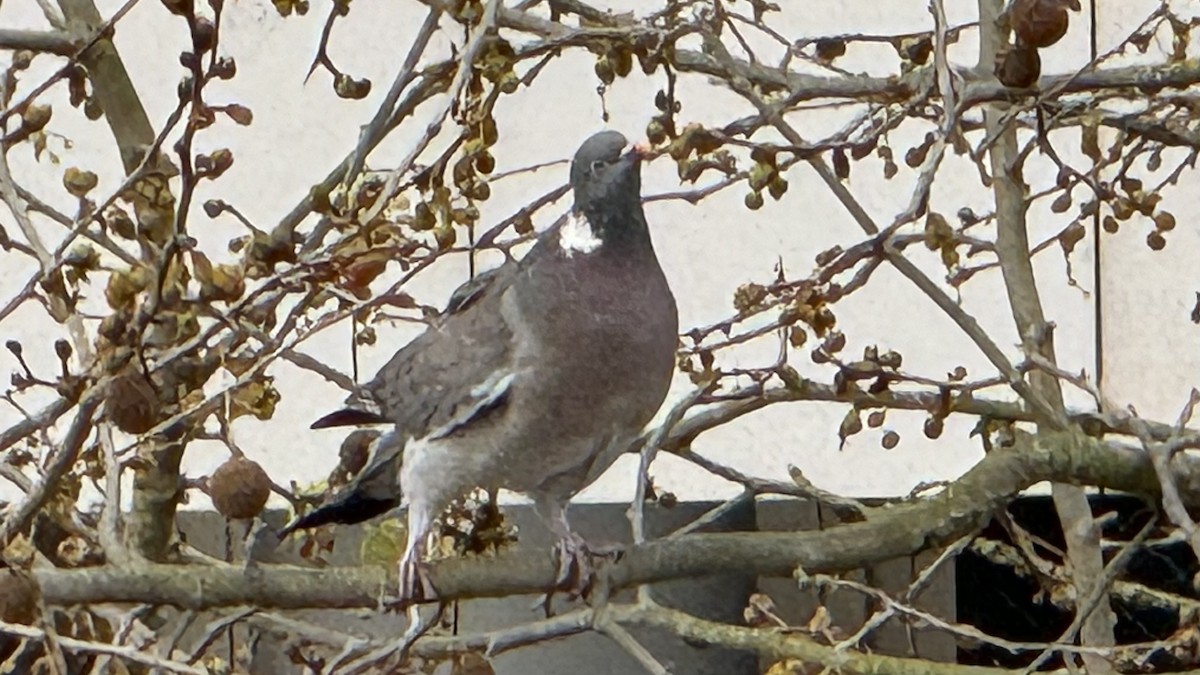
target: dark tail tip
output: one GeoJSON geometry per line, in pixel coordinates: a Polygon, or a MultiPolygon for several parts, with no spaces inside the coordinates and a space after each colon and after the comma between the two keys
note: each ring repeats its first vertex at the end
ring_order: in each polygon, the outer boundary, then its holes
{"type": "Polygon", "coordinates": [[[351,493],[321,506],[295,519],[280,531],[279,536],[281,540],[296,530],[316,527],[332,523],[345,524],[357,524],[383,514],[399,506],[399,499],[378,499],[351,493]]]}
{"type": "Polygon", "coordinates": [[[310,425],[310,429],[321,429],[342,426],[356,426],[388,423],[387,418],[372,412],[348,408],[336,411],[322,417],[310,425]]]}

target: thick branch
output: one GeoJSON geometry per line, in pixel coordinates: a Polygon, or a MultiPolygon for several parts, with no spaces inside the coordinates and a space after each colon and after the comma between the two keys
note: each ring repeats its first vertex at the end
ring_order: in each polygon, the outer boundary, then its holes
{"type": "MultiPolygon", "coordinates": [[[[1159,483],[1147,455],[1075,434],[1057,433],[1040,437],[1021,434],[1015,447],[993,451],[961,478],[930,499],[869,511],[867,520],[819,531],[697,534],[646,543],[630,550],[607,570],[615,588],[730,572],[785,576],[800,567],[813,574],[850,570],[951,542],[971,531],[1020,491],[1042,480],[1098,485],[1139,494],[1158,495],[1159,483]]],[[[111,602],[166,604],[196,609],[237,605],[284,608],[331,607],[376,607],[381,594],[394,587],[393,567],[308,569],[286,566],[266,566],[248,571],[231,567],[182,568],[175,565],[148,565],[126,569],[103,568],[38,570],[37,577],[49,604],[63,605],[111,602]]],[[[492,597],[541,592],[552,584],[557,569],[544,551],[509,552],[496,558],[445,560],[432,565],[432,579],[442,598],[492,597]]],[[[1175,459],[1174,472],[1184,498],[1200,504],[1200,460],[1181,455],[1175,459]]]]}
{"type": "Polygon", "coordinates": [[[798,662],[779,672],[798,673],[817,672],[808,666],[819,663],[831,672],[913,675],[1015,675],[1016,671],[1000,668],[943,663],[922,659],[856,652],[822,644],[798,631],[764,630],[709,621],[669,608],[630,605],[609,608],[614,619],[623,623],[664,629],[691,642],[756,652],[766,657],[782,661],[794,659],[798,662]]]}
{"type": "MultiPolygon", "coordinates": [[[[1012,313],[1023,348],[1027,354],[1038,356],[1056,368],[1052,328],[1046,322],[1032,265],[1026,218],[1025,186],[1021,178],[1021,156],[1018,150],[1016,129],[1005,121],[1006,106],[995,104],[983,108],[988,137],[996,139],[989,151],[997,223],[996,250],[1012,313]]],[[[1081,598],[1091,596],[1104,590],[1097,587],[1104,575],[1104,560],[1099,544],[1100,534],[1085,492],[1077,485],[1057,484],[1052,487],[1052,495],[1061,524],[1073,573],[1073,581],[1081,598]]],[[[979,0],[981,69],[1003,49],[1007,36],[1000,26],[1004,3],[1000,0],[979,0]]],[[[1035,371],[1030,376],[1030,383],[1036,395],[1051,405],[1050,415],[1038,414],[1040,428],[1059,428],[1067,422],[1059,379],[1049,372],[1035,371]]],[[[1115,618],[1106,593],[1101,593],[1094,612],[1086,616],[1081,636],[1084,646],[1104,647],[1114,645],[1115,618]]],[[[1111,672],[1111,666],[1099,657],[1084,654],[1090,672],[1111,672]]]]}
{"type": "MultiPolygon", "coordinates": [[[[118,145],[126,174],[134,172],[142,160],[141,154],[154,143],[155,133],[126,69],[111,39],[106,36],[100,38],[79,56],[79,60],[87,69],[99,102],[118,145]]],[[[92,0],[59,0],[59,5],[73,33],[83,36],[91,35],[103,26],[104,21],[92,0]]]]}
{"type": "MultiPolygon", "coordinates": [[[[829,98],[881,102],[903,101],[929,89],[935,74],[932,66],[915,70],[908,75],[887,77],[853,76],[823,76],[783,70],[737,59],[730,63],[721,57],[694,50],[676,49],[671,63],[680,71],[704,74],[726,81],[739,77],[761,87],[785,89],[787,100],[794,103],[829,98]]],[[[1038,82],[1037,89],[1065,94],[1105,90],[1128,90],[1131,96],[1143,97],[1141,90],[1182,89],[1200,83],[1200,62],[1189,60],[1177,63],[1158,64],[1153,67],[1133,66],[1045,76],[1038,82]]],[[[968,70],[955,73],[955,79],[962,79],[959,106],[962,110],[988,101],[1006,101],[1012,98],[1012,91],[990,75],[991,67],[981,73],[968,70]]],[[[498,16],[502,27],[559,39],[587,30],[574,28],[515,9],[503,8],[498,16]]],[[[613,37],[619,34],[609,29],[590,29],[598,35],[613,37]]],[[[627,30],[638,25],[631,16],[621,27],[627,30]]],[[[626,18],[609,15],[615,26],[626,18]]]]}
{"type": "MultiPolygon", "coordinates": [[[[110,37],[105,35],[100,37],[79,55],[79,60],[87,69],[106,120],[116,140],[126,175],[134,175],[139,169],[147,152],[156,145],[156,134],[123,62],[110,37]]],[[[129,537],[142,555],[154,559],[163,558],[174,531],[174,516],[178,495],[178,466],[184,450],[185,444],[166,442],[151,449],[148,453],[154,459],[136,470],[129,537]]],[[[105,22],[92,0],[57,0],[71,31],[82,36],[93,34],[104,26],[105,22]]]]}
{"type": "Polygon", "coordinates": [[[55,423],[61,416],[74,407],[76,401],[66,397],[60,397],[34,415],[23,419],[0,433],[0,452],[2,452],[41,429],[47,428],[55,423]]]}
{"type": "Polygon", "coordinates": [[[48,31],[5,29],[0,29],[0,49],[21,50],[31,50],[37,52],[45,52],[65,56],[73,54],[76,47],[69,37],[62,32],[54,30],[48,31]]]}

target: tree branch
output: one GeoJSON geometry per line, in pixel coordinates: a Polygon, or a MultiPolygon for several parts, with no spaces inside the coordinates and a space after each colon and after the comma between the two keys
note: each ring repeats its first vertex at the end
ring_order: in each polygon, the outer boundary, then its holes
{"type": "Polygon", "coordinates": [[[184,673],[194,675],[209,675],[207,669],[156,656],[135,646],[112,644],[57,635],[49,636],[45,630],[29,626],[0,621],[0,634],[10,634],[37,641],[48,641],[52,639],[54,644],[63,649],[73,652],[115,656],[131,662],[143,664],[175,673],[184,673]]]}
{"type": "MultiPolygon", "coordinates": [[[[991,513],[1025,488],[1045,480],[1103,486],[1132,493],[1157,496],[1160,485],[1150,460],[1143,452],[1106,443],[1074,433],[1058,432],[1037,437],[1020,433],[1013,448],[997,448],[962,477],[931,498],[867,511],[867,520],[818,531],[697,534],[651,542],[632,548],[608,570],[613,588],[730,572],[788,576],[798,567],[815,574],[844,571],[953,542],[978,527],[991,513]]],[[[130,568],[51,569],[34,571],[48,604],[63,605],[115,602],[163,604],[195,609],[248,604],[265,608],[331,608],[376,607],[380,596],[394,584],[394,566],[317,569],[266,565],[246,571],[239,567],[182,568],[174,565],[151,564],[130,568]]],[[[557,569],[544,551],[506,552],[496,557],[443,560],[432,565],[432,579],[443,600],[473,597],[495,597],[542,592],[553,584],[557,569]]],[[[1172,466],[1182,496],[1191,503],[1200,503],[1200,459],[1179,455],[1172,466]]]]}
{"type": "MultiPolygon", "coordinates": [[[[930,88],[936,73],[932,65],[917,69],[904,76],[876,77],[861,75],[820,76],[751,63],[738,59],[729,61],[701,51],[676,48],[672,62],[679,71],[704,74],[727,82],[739,77],[761,87],[786,90],[785,97],[790,104],[821,99],[844,99],[862,102],[894,102],[912,97],[930,88]]],[[[1139,89],[1186,88],[1200,82],[1200,64],[1192,59],[1175,63],[1156,64],[1155,68],[1135,66],[1102,69],[1043,76],[1037,86],[1040,91],[1052,90],[1060,94],[1112,90],[1127,90],[1130,97],[1143,97],[1139,89]]],[[[954,71],[955,80],[961,79],[958,107],[963,110],[988,101],[1009,101],[1013,91],[993,78],[989,67],[982,73],[970,70],[954,71]]],[[[515,9],[502,8],[499,15],[499,26],[543,36],[563,39],[570,36],[588,37],[587,29],[577,29],[515,9]]],[[[637,23],[636,18],[608,15],[613,22],[622,26],[626,35],[637,23]]],[[[622,34],[612,29],[591,29],[598,36],[614,37],[622,34]]],[[[733,124],[740,128],[746,126],[744,119],[733,124]]]]}
{"type": "Polygon", "coordinates": [[[68,56],[74,53],[76,46],[68,36],[63,32],[55,30],[46,31],[7,29],[0,29],[0,49],[19,50],[27,50],[50,53],[63,56],[68,56]]]}
{"type": "MultiPolygon", "coordinates": [[[[1032,407],[1043,415],[1047,413],[1048,404],[1022,380],[1017,370],[983,328],[936,283],[892,245],[888,239],[883,240],[884,257],[899,272],[911,281],[972,339],[979,349],[1006,379],[1015,391],[1023,397],[1032,407]]],[[[854,196],[839,179],[820,156],[813,156],[807,160],[823,181],[860,227],[869,235],[879,234],[881,230],[854,196]]],[[[728,83],[730,87],[758,109],[761,116],[792,144],[799,146],[804,144],[804,140],[794,127],[785,121],[779,108],[767,103],[748,83],[746,77],[734,76],[728,83]]],[[[715,36],[706,36],[705,42],[710,52],[717,55],[722,62],[732,64],[737,63],[715,36]]]]}
{"type": "Polygon", "coordinates": [[[61,446],[47,466],[44,473],[25,497],[23,502],[13,510],[0,526],[0,550],[4,547],[13,535],[24,530],[57,489],[61,479],[74,465],[83,444],[92,429],[93,414],[100,403],[94,398],[81,404],[61,446]]]}
{"type": "MultiPolygon", "coordinates": [[[[1025,186],[1020,177],[1022,158],[1017,149],[1017,130],[1005,121],[1007,105],[985,105],[983,114],[988,137],[995,139],[989,152],[997,225],[996,250],[1012,313],[1023,349],[1027,354],[1040,356],[1056,368],[1052,328],[1046,322],[1032,265],[1027,232],[1025,186]]],[[[1084,646],[1103,647],[1115,644],[1113,631],[1116,621],[1104,587],[1104,559],[1099,545],[1100,535],[1086,494],[1078,485],[1056,484],[1052,486],[1052,496],[1061,524],[1073,573],[1072,581],[1081,597],[1099,594],[1096,609],[1087,616],[1081,634],[1084,646]]],[[[1030,374],[1029,382],[1038,398],[1049,403],[1051,410],[1037,410],[1039,429],[1060,428],[1067,423],[1060,382],[1052,373],[1036,370],[1030,374]]],[[[1002,0],[979,0],[980,30],[980,70],[990,63],[1006,44],[1007,36],[1001,25],[1002,0]]],[[[1090,673],[1112,673],[1112,665],[1095,654],[1083,654],[1090,673]]]]}
{"type": "Polygon", "coordinates": [[[822,644],[798,631],[767,630],[707,621],[680,611],[662,607],[626,605],[609,608],[615,621],[663,629],[692,642],[755,652],[772,659],[798,661],[784,670],[771,669],[771,673],[813,673],[812,664],[824,665],[830,672],[912,675],[1012,675],[1016,672],[1007,669],[934,662],[930,660],[861,653],[822,644]]]}
{"type": "Polygon", "coordinates": [[[78,59],[87,69],[95,88],[95,93],[118,145],[126,174],[132,174],[142,161],[142,153],[155,141],[155,133],[126,69],[110,37],[103,35],[104,29],[111,27],[112,22],[125,13],[135,0],[126,3],[108,22],[104,21],[92,0],[57,0],[71,31],[79,36],[98,35],[97,39],[80,54],[78,59]]]}

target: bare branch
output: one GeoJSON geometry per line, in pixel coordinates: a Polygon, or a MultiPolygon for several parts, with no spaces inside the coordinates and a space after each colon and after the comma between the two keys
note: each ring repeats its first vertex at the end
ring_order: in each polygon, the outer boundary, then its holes
{"type": "MultiPolygon", "coordinates": [[[[207,669],[156,656],[139,649],[135,646],[117,645],[56,635],[52,639],[60,648],[75,652],[115,656],[128,661],[166,670],[175,673],[183,673],[191,675],[206,675],[210,672],[207,669]]],[[[0,632],[23,637],[35,641],[46,641],[50,638],[45,631],[31,626],[0,621],[0,632]]]]}
{"type": "MultiPolygon", "coordinates": [[[[121,58],[111,40],[111,29],[137,4],[138,0],[128,0],[105,21],[91,0],[58,0],[69,29],[77,38],[84,39],[82,46],[71,60],[80,62],[87,68],[94,84],[97,98],[103,110],[107,111],[105,118],[117,142],[126,174],[132,174],[142,162],[147,149],[154,140],[155,133],[121,58]]],[[[72,62],[46,81],[50,85],[66,73],[72,62]]],[[[19,104],[0,115],[0,124],[15,110],[20,109],[19,104]]],[[[27,96],[26,101],[32,100],[42,92],[40,86],[27,96]]]]}
{"type": "MultiPolygon", "coordinates": [[[[989,152],[997,226],[996,249],[1013,317],[1025,352],[1042,356],[1051,367],[1056,366],[1053,333],[1045,319],[1030,258],[1024,189],[1019,162],[1016,131],[1002,120],[1003,106],[997,104],[985,106],[984,117],[989,136],[996,139],[989,152]]],[[[1052,495],[1061,523],[1073,572],[1073,582],[1081,596],[1099,595],[1097,610],[1086,617],[1082,637],[1085,646],[1111,646],[1116,642],[1113,633],[1116,620],[1106,596],[1106,584],[1102,585],[1104,563],[1099,544],[1100,536],[1085,492],[1077,485],[1052,486],[1052,495]]],[[[1050,407],[1039,409],[1039,428],[1061,428],[1066,419],[1060,383],[1052,374],[1034,371],[1029,378],[1033,393],[1050,407]]],[[[1001,50],[1006,41],[1001,25],[1002,0],[979,0],[980,30],[980,69],[984,68],[1001,50]]],[[[1112,673],[1112,664],[1094,655],[1083,655],[1091,673],[1112,673]]]]}
{"type": "MultiPolygon", "coordinates": [[[[1071,623],[1058,640],[1059,644],[1070,643],[1083,631],[1087,631],[1087,624],[1096,613],[1105,609],[1112,611],[1108,604],[1109,587],[1130,561],[1134,552],[1139,549],[1154,527],[1154,522],[1152,518],[1131,541],[1103,568],[1101,577],[1095,580],[1087,587],[1087,593],[1077,601],[1076,614],[1071,623]]],[[[1081,655],[1089,672],[1115,672],[1111,663],[1106,658],[1086,649],[1081,655]]],[[[1060,651],[1058,646],[1048,648],[1025,669],[1022,675],[1028,675],[1036,670],[1052,656],[1055,651],[1060,651]]],[[[1085,636],[1081,643],[1086,647],[1111,647],[1111,644],[1089,645],[1085,636]]],[[[1079,577],[1077,571],[1074,581],[1079,588],[1079,577]]],[[[1111,628],[1108,637],[1112,637],[1111,628]]]]}
{"type": "Polygon", "coordinates": [[[414,40],[388,92],[372,120],[362,128],[359,142],[356,146],[345,173],[343,184],[352,185],[361,171],[369,150],[379,143],[388,130],[389,126],[388,122],[404,89],[415,79],[417,63],[425,51],[442,15],[441,8],[431,7],[414,40]]]}
{"type": "MultiPolygon", "coordinates": [[[[952,542],[974,531],[995,509],[1029,486],[1045,480],[1102,486],[1138,494],[1157,495],[1159,483],[1149,458],[1142,452],[1067,433],[1045,433],[1036,437],[1018,433],[1015,446],[989,453],[976,466],[935,496],[868,511],[866,520],[817,531],[794,532],[708,533],[652,541],[631,549],[610,570],[612,587],[625,588],[668,580],[732,572],[786,577],[799,565],[812,574],[845,571],[952,542]]],[[[345,567],[316,570],[266,564],[248,575],[239,567],[192,568],[182,580],[177,565],[146,565],[135,568],[51,569],[35,571],[47,603],[66,605],[111,602],[166,604],[196,609],[247,604],[261,608],[376,607],[381,590],[393,587],[395,569],[345,567]]],[[[555,562],[539,550],[485,558],[444,560],[432,565],[432,579],[443,600],[470,597],[489,597],[542,592],[556,576],[555,562]]],[[[1187,503],[1200,503],[1200,459],[1179,457],[1172,469],[1187,503]]]]}
{"type": "Polygon", "coordinates": [[[74,465],[79,452],[84,442],[92,430],[93,416],[98,406],[98,401],[88,400],[81,404],[63,442],[47,465],[43,474],[22,501],[8,516],[0,527],[0,544],[7,543],[13,535],[24,530],[57,489],[60,480],[74,465]]]}
{"type": "Polygon", "coordinates": [[[57,30],[45,31],[4,29],[0,29],[0,49],[23,50],[52,53],[65,56],[74,53],[76,45],[62,32],[57,30]]]}
{"type": "Polygon", "coordinates": [[[613,620],[607,612],[602,610],[596,624],[596,629],[609,637],[642,665],[645,671],[653,675],[671,675],[669,670],[644,646],[617,622],[613,620]]]}

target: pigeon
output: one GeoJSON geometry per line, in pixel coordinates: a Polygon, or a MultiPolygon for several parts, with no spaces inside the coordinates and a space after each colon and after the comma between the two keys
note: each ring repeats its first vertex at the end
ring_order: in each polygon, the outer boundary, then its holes
{"type": "Polygon", "coordinates": [[[454,292],[446,310],[426,331],[398,351],[370,382],[349,397],[345,408],[315,421],[311,428],[380,424],[392,427],[373,441],[361,472],[325,504],[292,521],[282,534],[327,523],[357,523],[407,505],[408,539],[400,564],[400,604],[436,599],[422,556],[434,520],[450,503],[475,487],[510,490],[532,498],[535,510],[558,540],[558,586],[591,571],[588,544],[570,528],[565,511],[569,500],[606,470],[629,448],[661,406],[673,377],[678,336],[677,305],[656,256],[641,203],[641,164],[645,152],[616,131],[602,131],[587,139],[574,155],[569,175],[575,203],[563,224],[542,234],[527,255],[476,277],[454,292]]]}

